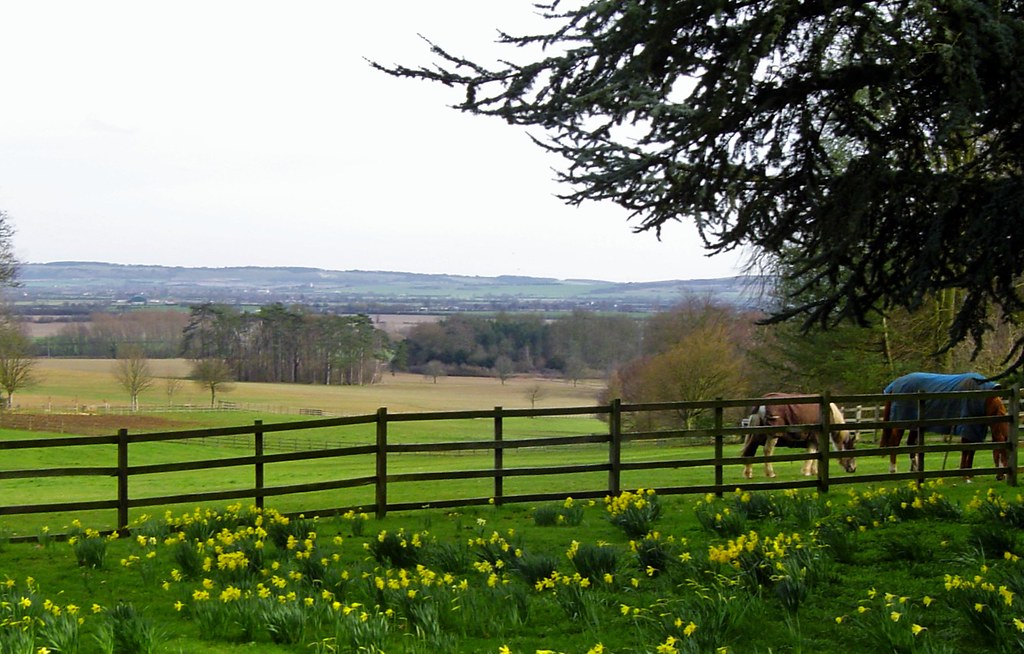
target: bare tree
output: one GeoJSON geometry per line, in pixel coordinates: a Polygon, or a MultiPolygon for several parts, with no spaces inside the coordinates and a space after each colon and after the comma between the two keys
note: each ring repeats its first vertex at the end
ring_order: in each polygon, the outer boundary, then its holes
{"type": "Polygon", "coordinates": [[[424,376],[431,378],[434,384],[436,384],[438,377],[444,376],[446,373],[445,367],[443,363],[437,360],[432,360],[427,362],[424,368],[424,376]]]}
{"type": "Polygon", "coordinates": [[[500,355],[495,359],[493,371],[500,381],[503,386],[506,380],[511,376],[514,370],[514,365],[512,361],[508,356],[500,355]]]}
{"type": "Polygon", "coordinates": [[[210,358],[195,360],[192,364],[190,376],[193,381],[210,392],[212,409],[215,405],[217,391],[228,392],[233,389],[233,378],[230,367],[224,359],[210,358]]]}
{"type": "Polygon", "coordinates": [[[543,399],[547,396],[547,390],[540,382],[536,382],[529,385],[524,389],[524,394],[526,398],[530,403],[531,409],[535,409],[537,402],[543,399]]]}
{"type": "Polygon", "coordinates": [[[168,407],[172,405],[174,395],[181,389],[182,383],[181,379],[174,377],[166,377],[164,383],[164,391],[167,398],[168,407]]]}
{"type": "Polygon", "coordinates": [[[36,383],[37,379],[34,373],[36,359],[29,354],[31,344],[29,339],[16,325],[6,322],[0,326],[0,385],[7,394],[4,404],[8,408],[12,407],[14,391],[23,389],[36,383]]]}
{"type": "Polygon", "coordinates": [[[148,361],[141,348],[134,346],[123,348],[114,364],[114,374],[119,384],[130,396],[130,411],[138,411],[138,398],[141,393],[151,387],[155,383],[155,378],[152,373],[148,361]]]}

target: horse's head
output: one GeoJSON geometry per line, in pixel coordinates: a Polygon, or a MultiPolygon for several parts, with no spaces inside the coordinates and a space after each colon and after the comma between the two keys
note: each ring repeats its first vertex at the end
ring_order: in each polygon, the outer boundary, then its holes
{"type": "MultiPolygon", "coordinates": [[[[985,398],[985,416],[997,416],[1001,417],[1007,415],[1007,411],[1004,401],[998,396],[993,396],[985,398]]],[[[1009,422],[1000,422],[998,423],[993,423],[991,427],[993,434],[993,440],[1000,441],[1004,441],[1008,439],[1009,422]],[[997,436],[997,429],[1000,433],[997,436]]]]}

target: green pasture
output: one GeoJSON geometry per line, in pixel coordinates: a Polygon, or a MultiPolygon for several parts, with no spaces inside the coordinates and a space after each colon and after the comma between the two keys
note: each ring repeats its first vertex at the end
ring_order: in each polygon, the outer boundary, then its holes
{"type": "MultiPolygon", "coordinates": [[[[99,476],[74,476],[0,480],[0,492],[9,506],[116,499],[116,478],[99,476]]],[[[250,464],[223,468],[130,476],[128,496],[134,500],[176,494],[237,490],[254,487],[254,469],[250,464]]],[[[129,444],[129,466],[230,459],[254,454],[251,434],[129,444]]],[[[374,476],[376,472],[374,455],[360,455],[313,460],[275,463],[265,465],[265,488],[374,476]]],[[[117,446],[103,444],[37,449],[16,449],[5,452],[4,470],[23,470],[69,467],[116,467],[117,446]]],[[[266,433],[265,452],[270,454],[375,444],[375,424],[358,425],[266,433]]],[[[389,422],[390,444],[488,441],[493,438],[493,421],[485,419],[389,422]]],[[[494,497],[493,477],[471,479],[392,482],[388,486],[388,502],[429,505],[433,502],[494,497]]],[[[494,453],[486,449],[431,453],[392,453],[388,460],[388,474],[482,470],[494,467],[494,453]]],[[[604,443],[505,450],[503,465],[506,469],[541,467],[557,469],[560,464],[608,463],[608,446],[604,443]]],[[[505,418],[502,429],[505,440],[607,433],[607,424],[593,417],[505,418]]],[[[374,502],[374,486],[369,486],[268,497],[267,503],[285,513],[371,506],[374,502]]],[[[570,494],[607,488],[607,472],[505,477],[503,495],[519,495],[552,492],[570,494]]],[[[112,509],[79,514],[37,514],[0,517],[0,527],[13,536],[32,536],[45,525],[59,532],[76,516],[106,530],[115,527],[116,512],[112,509]]],[[[693,467],[623,471],[622,488],[713,485],[713,467],[693,467]]],[[[685,446],[677,441],[644,441],[624,444],[622,462],[710,459],[715,453],[710,445],[685,446]]],[[[212,427],[243,426],[264,418],[267,425],[298,418],[236,411],[196,413],[192,419],[212,427]]],[[[888,462],[881,456],[859,458],[860,473],[883,473],[888,462]]],[[[0,439],[17,440],[67,436],[61,434],[0,430],[0,439]]],[[[800,479],[800,462],[776,463],[777,480],[800,479]]],[[[162,506],[133,508],[129,516],[187,510],[192,506],[162,506]]],[[[726,468],[725,479],[743,482],[741,465],[726,468]]],[[[832,463],[832,478],[848,478],[837,463],[832,463]]],[[[738,455],[740,443],[728,443],[725,454],[738,455]]],[[[755,466],[755,481],[764,479],[762,465],[755,466]]]]}
{"type": "MultiPolygon", "coordinates": [[[[562,502],[397,512],[383,520],[335,517],[295,525],[300,536],[294,549],[266,542],[260,571],[243,578],[216,567],[179,580],[172,571],[182,569],[175,542],[157,520],[136,523],[133,537],[110,541],[98,567],[78,565],[75,548],[68,542],[0,543],[0,577],[11,580],[0,605],[11,613],[27,598],[35,608],[51,601],[64,610],[75,605],[82,616],[80,654],[104,652],[96,636],[117,605],[132,604],[153,637],[153,648],[120,650],[163,654],[249,651],[270,654],[313,652],[465,653],[670,654],[714,652],[722,654],[900,652],[975,654],[1020,651],[1021,642],[1012,620],[1024,617],[1020,604],[1023,542],[1012,535],[1024,510],[1014,488],[981,478],[971,485],[955,479],[917,490],[908,485],[845,489],[821,498],[812,493],[730,494],[723,498],[663,497],[647,538],[629,537],[612,521],[603,501],[579,503],[578,523],[541,525],[542,509],[562,510],[562,502]],[[571,580],[578,564],[568,552],[585,545],[600,545],[616,557],[610,578],[579,588],[571,580]],[[373,554],[386,535],[415,535],[423,542],[422,568],[398,566],[373,554]],[[507,555],[513,566],[496,574],[496,586],[477,564],[486,560],[487,544],[508,542],[516,551],[507,555]],[[253,589],[258,583],[272,587],[282,598],[262,607],[252,599],[221,599],[218,594],[232,588],[253,589]],[[280,640],[284,624],[268,627],[272,606],[301,606],[294,640],[280,640]],[[527,580],[531,567],[546,561],[558,575],[554,587],[542,588],[527,580]],[[981,505],[1001,497],[1014,528],[1000,539],[998,517],[981,505]],[[992,582],[992,590],[951,588],[950,578],[972,580],[980,577],[992,582]],[[737,550],[737,542],[750,544],[747,556],[729,564],[716,558],[737,550]],[[304,546],[324,558],[324,569],[302,562],[304,546]],[[429,584],[425,573],[451,571],[444,584],[429,584]],[[247,632],[235,607],[248,611],[254,627],[247,632]],[[372,637],[376,649],[356,649],[358,637],[372,637]],[[459,564],[448,557],[461,549],[467,558],[459,564]],[[134,536],[157,534],[153,543],[139,542],[134,536]],[[346,622],[341,612],[356,608],[353,623],[346,622]],[[357,624],[377,625],[379,631],[366,633],[357,624]],[[727,529],[721,516],[734,516],[727,529]],[[209,600],[196,599],[206,588],[209,600]]],[[[242,538],[217,536],[218,549],[237,549],[242,538]]],[[[33,654],[50,634],[39,626],[33,654]]],[[[0,626],[0,638],[14,636],[0,626]]]]}
{"type": "MultiPolygon", "coordinates": [[[[172,523],[186,516],[248,512],[251,500],[132,509],[132,537],[106,542],[102,564],[81,566],[75,545],[51,537],[77,528],[108,530],[115,526],[116,510],[0,516],[0,608],[0,651],[203,653],[246,651],[270,654],[347,652],[563,654],[743,654],[884,651],[936,654],[1022,651],[1024,642],[1015,630],[1024,591],[1024,539],[1018,537],[1024,514],[1019,491],[986,476],[969,483],[956,477],[918,489],[911,484],[838,484],[824,497],[809,491],[729,493],[724,497],[665,496],[646,536],[628,535],[612,521],[603,500],[577,500],[574,522],[543,524],[540,515],[562,515],[563,501],[431,508],[432,502],[493,497],[492,478],[391,483],[388,500],[421,506],[378,520],[357,510],[374,502],[373,486],[266,498],[268,508],[285,514],[349,506],[353,514],[297,519],[291,546],[266,542],[261,568],[236,578],[212,562],[206,571],[178,580],[183,558],[172,523]],[[49,603],[84,610],[80,647],[56,649],[49,628],[37,627],[28,646],[12,626],[15,617],[49,603]],[[452,569],[450,582],[430,586],[374,553],[385,541],[414,534],[430,547],[418,570],[452,569]],[[108,650],[102,641],[107,617],[130,603],[155,641],[151,648],[108,650]],[[588,589],[574,581],[573,543],[607,547],[617,557],[613,574],[588,589]],[[753,539],[786,538],[792,561],[768,552],[761,571],[714,559],[753,539]],[[948,590],[952,575],[968,579],[987,574],[1008,591],[977,596],[948,590]],[[244,587],[250,594],[273,579],[281,583],[280,599],[261,604],[251,595],[238,604],[217,594],[244,587]],[[486,572],[477,565],[497,554],[489,543],[507,542],[514,553],[509,569],[486,572]],[[531,566],[551,569],[553,588],[540,588],[527,575],[531,566]],[[1005,496],[1008,506],[983,514],[985,505],[1005,496]],[[206,588],[213,594],[208,605],[197,598],[206,588]],[[296,631],[284,639],[285,616],[296,631]],[[375,637],[373,649],[355,642],[375,637]]],[[[232,400],[369,414],[382,405],[391,413],[526,406],[520,394],[531,380],[503,386],[496,380],[404,378],[366,389],[239,385],[232,400]]],[[[5,505],[113,499],[117,495],[114,477],[38,477],[0,481],[5,505]]],[[[130,477],[132,499],[253,487],[253,468],[235,467],[130,477]]],[[[129,445],[129,466],[235,458],[252,454],[252,436],[228,436],[129,445]]],[[[266,487],[373,476],[374,457],[364,455],[266,465],[266,487]]],[[[114,444],[6,450],[1,470],[116,466],[114,444]]],[[[375,443],[375,424],[266,433],[265,448],[269,454],[375,443]]],[[[492,420],[389,422],[388,442],[401,444],[491,440],[492,420]]],[[[301,420],[306,416],[257,410],[169,412],[151,408],[142,415],[166,420],[183,428],[236,426],[301,420]]],[[[389,474],[491,469],[493,452],[396,453],[388,458],[389,474]]],[[[509,469],[607,462],[607,445],[587,444],[505,451],[504,466],[509,469]]],[[[608,425],[595,417],[504,418],[503,439],[607,433],[608,425]]],[[[505,478],[504,494],[556,493],[562,498],[607,486],[606,472],[505,478]]],[[[99,362],[66,362],[44,390],[51,397],[103,397],[110,389],[99,362]]],[[[713,484],[713,467],[686,467],[623,472],[623,490],[713,484]]],[[[712,458],[712,446],[664,440],[625,443],[621,457],[625,463],[712,458]]],[[[543,406],[591,405],[586,389],[547,379],[552,392],[543,406]]],[[[849,476],[833,461],[834,482],[886,471],[887,456],[858,457],[858,472],[849,476]]],[[[74,435],[0,428],[0,440],[32,440],[74,435]]],[[[775,464],[779,481],[800,479],[800,461],[775,464]]],[[[744,483],[741,464],[725,468],[725,482],[744,483]]],[[[219,551],[249,537],[217,535],[219,551]]],[[[953,457],[930,456],[929,468],[956,465],[953,457]]],[[[740,444],[726,444],[726,455],[739,455],[740,444]]],[[[41,614],[34,625],[51,625],[53,618],[41,614]]],[[[753,481],[765,480],[759,463],[753,481]]]]}

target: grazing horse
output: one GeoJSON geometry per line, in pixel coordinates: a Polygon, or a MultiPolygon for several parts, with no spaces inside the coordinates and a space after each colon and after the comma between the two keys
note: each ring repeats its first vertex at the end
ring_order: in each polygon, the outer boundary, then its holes
{"type": "MultiPolygon", "coordinates": [[[[923,404],[923,416],[919,416],[917,399],[893,399],[886,402],[883,417],[884,421],[919,420],[934,420],[1007,415],[1005,404],[998,395],[984,398],[946,398],[926,400],[923,404]]],[[[883,390],[885,394],[929,393],[999,389],[998,384],[977,373],[939,374],[915,372],[895,379],[883,390]]],[[[979,443],[983,441],[990,426],[993,442],[1007,442],[1009,427],[1006,422],[989,424],[938,424],[924,427],[925,432],[960,435],[962,443],[979,443]]],[[[888,427],[881,432],[880,447],[895,447],[900,445],[904,428],[888,427]]],[[[992,450],[996,467],[1008,466],[1008,453],[1004,450],[992,450]]],[[[920,471],[923,467],[923,453],[911,453],[910,458],[910,471],[920,471]]],[[[974,450],[961,452],[961,469],[969,469],[973,466],[974,450]]],[[[915,445],[921,436],[919,428],[911,428],[908,434],[908,445],[915,445]]],[[[896,453],[890,455],[890,473],[896,472],[896,453]]],[[[999,474],[996,479],[1002,479],[1003,475],[999,474]]]]}
{"type": "MultiPolygon", "coordinates": [[[[820,431],[791,431],[784,428],[791,425],[821,424],[820,404],[814,403],[782,403],[778,404],[763,404],[751,408],[747,426],[759,426],[768,425],[781,427],[777,433],[751,433],[746,437],[741,456],[750,457],[755,455],[758,447],[763,445],[765,455],[771,456],[777,443],[790,447],[805,447],[809,453],[817,453],[820,431]]],[[[848,431],[843,429],[830,431],[830,440],[833,451],[850,451],[854,449],[855,437],[848,431]]],[[[845,424],[844,413],[832,402],[830,408],[830,419],[832,426],[845,424]]],[[[817,459],[810,459],[804,462],[803,475],[808,476],[817,474],[817,459]]],[[[856,458],[844,457],[838,460],[847,472],[856,472],[856,458]]],[[[763,395],[763,399],[781,399],[803,396],[780,393],[771,393],[763,395]]],[[[765,476],[776,477],[771,461],[765,463],[765,476]]],[[[748,479],[753,477],[752,464],[744,465],[744,476],[748,479]]]]}

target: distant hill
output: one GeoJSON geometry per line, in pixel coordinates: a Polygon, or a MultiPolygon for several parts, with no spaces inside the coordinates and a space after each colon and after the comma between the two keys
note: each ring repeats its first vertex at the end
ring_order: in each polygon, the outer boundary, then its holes
{"type": "Polygon", "coordinates": [[[21,265],[15,305],[82,305],[135,304],[188,305],[210,302],[256,306],[277,302],[318,306],[346,312],[391,312],[520,311],[524,310],[551,311],[585,308],[596,310],[643,312],[668,309],[689,297],[706,297],[736,306],[751,307],[759,301],[759,280],[745,277],[629,283],[582,279],[559,279],[516,276],[487,277],[358,270],[339,271],[297,267],[180,267],[114,264],[98,262],[52,262],[21,265]]]}

